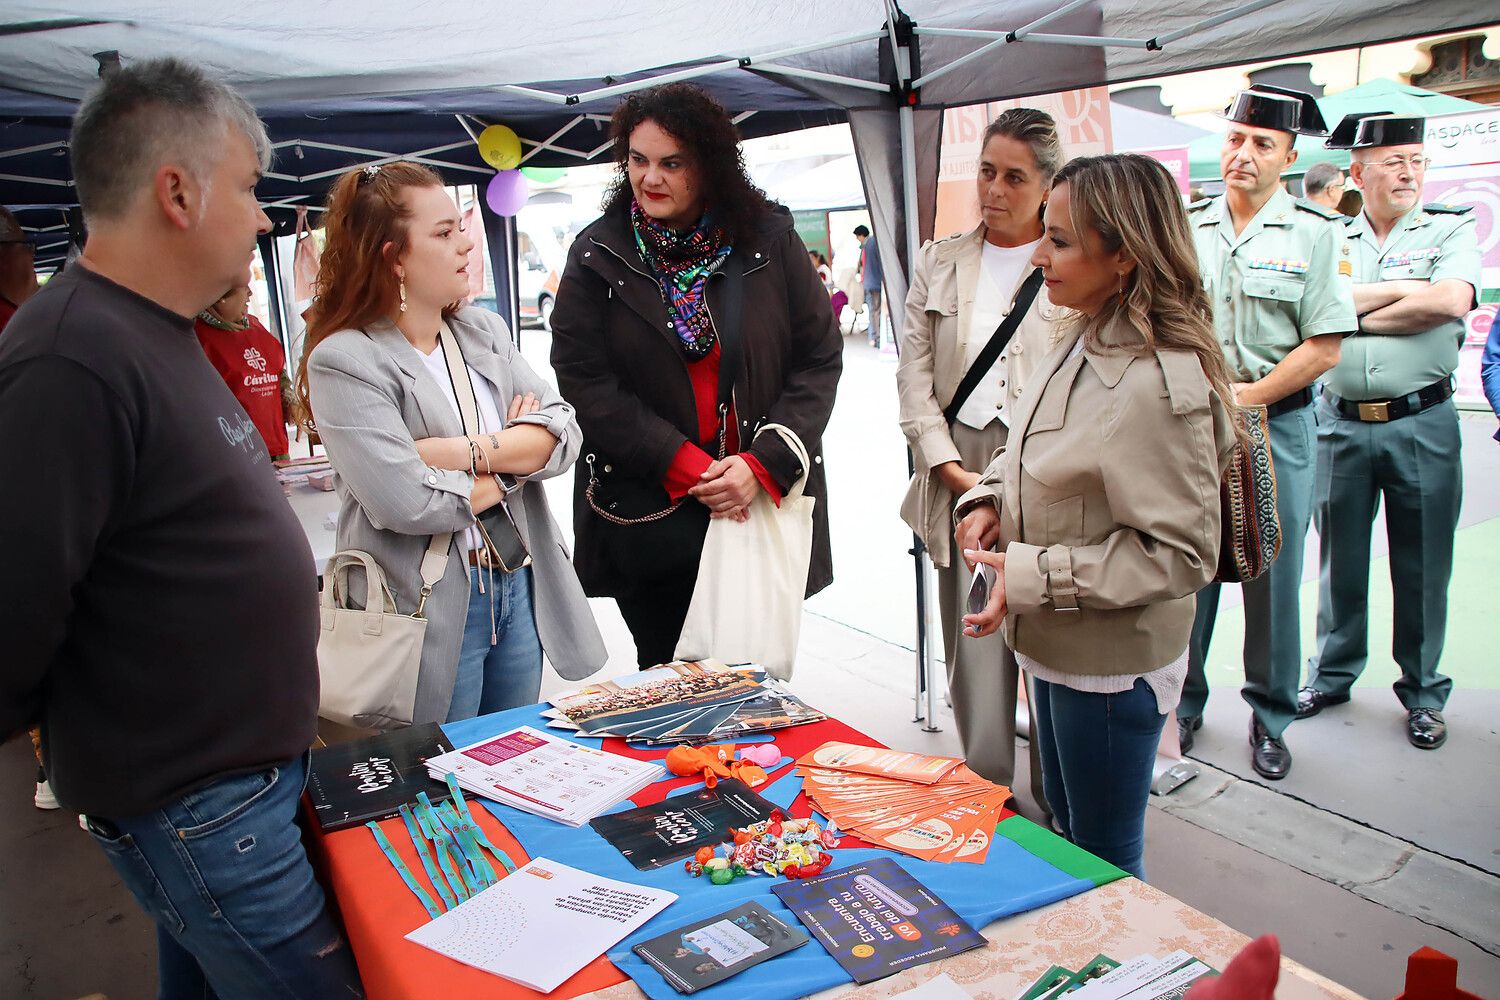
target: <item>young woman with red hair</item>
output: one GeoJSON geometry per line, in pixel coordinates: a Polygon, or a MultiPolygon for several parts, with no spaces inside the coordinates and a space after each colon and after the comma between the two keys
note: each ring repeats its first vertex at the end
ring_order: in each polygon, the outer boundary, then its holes
{"type": "MultiPolygon", "coordinates": [[[[605,649],[540,487],[529,482],[559,474],[575,462],[582,439],[570,405],[522,359],[499,315],[461,304],[468,292],[467,260],[474,241],[460,226],[460,213],[435,173],[422,165],[399,162],[354,171],[336,182],[324,219],[326,238],[297,386],[302,418],[320,435],[336,474],[341,499],[337,548],[364,550],[382,567],[400,612],[421,610],[427,621],[413,722],[453,721],[537,701],[543,651],[563,677],[579,679],[603,665],[605,649]],[[453,532],[444,572],[423,603],[422,565],[432,537],[453,532]],[[513,530],[530,558],[520,558],[499,537],[513,530]],[[467,425],[463,415],[470,391],[475,405],[467,425]]],[[[363,582],[353,580],[351,594],[364,594],[363,582]]]]}

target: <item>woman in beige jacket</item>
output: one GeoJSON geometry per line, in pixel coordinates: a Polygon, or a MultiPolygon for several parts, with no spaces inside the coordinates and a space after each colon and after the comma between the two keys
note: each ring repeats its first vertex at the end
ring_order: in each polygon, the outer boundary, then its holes
{"type": "Polygon", "coordinates": [[[1164,168],[1147,157],[1126,154],[1076,159],[1058,173],[1045,214],[1047,236],[1035,254],[1053,302],[1077,313],[1059,342],[1031,372],[1005,448],[960,502],[957,539],[969,564],[984,563],[996,572],[987,608],[964,618],[967,635],[989,636],[1003,625],[1004,639],[1033,679],[1037,735],[1046,795],[1065,837],[1141,878],[1144,822],[1156,744],[1182,689],[1196,592],[1214,576],[1221,535],[1219,482],[1234,446],[1231,381],[1214,335],[1187,221],[1174,183],[1164,168]]]}
{"type": "MultiPolygon", "coordinates": [[[[917,262],[908,294],[897,378],[901,426],[914,455],[916,472],[900,512],[926,546],[937,569],[939,606],[951,701],[968,765],[991,781],[1010,786],[1014,773],[1018,672],[1013,656],[998,636],[960,643],[962,604],[971,576],[952,544],[952,501],[973,486],[993,454],[1005,444],[1008,425],[1027,371],[1046,353],[1054,338],[1055,309],[1039,288],[1003,351],[950,420],[945,417],[964,376],[1018,302],[1024,282],[1034,269],[1030,259],[1042,237],[1042,211],[1052,179],[1063,160],[1054,120],[1044,112],[1022,108],[1005,111],[989,125],[983,139],[976,181],[982,223],[969,233],[927,244],[917,262]]],[[[1034,754],[1032,791],[1043,814],[1040,775],[1034,754]]]]}

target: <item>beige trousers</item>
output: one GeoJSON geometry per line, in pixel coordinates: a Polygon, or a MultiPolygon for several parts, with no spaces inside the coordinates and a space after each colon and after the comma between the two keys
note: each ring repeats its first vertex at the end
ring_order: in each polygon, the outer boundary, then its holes
{"type": "MultiPolygon", "coordinates": [[[[985,778],[1012,787],[1015,771],[1017,691],[1021,676],[1015,657],[998,632],[980,639],[963,635],[961,621],[972,576],[950,533],[950,566],[937,569],[938,600],[950,695],[964,753],[971,768],[985,778]]],[[[996,420],[980,431],[956,421],[949,430],[966,470],[983,471],[994,452],[1005,444],[1007,429],[996,420]]],[[[1042,813],[1051,813],[1043,798],[1039,756],[1030,754],[1032,793],[1042,813]]]]}

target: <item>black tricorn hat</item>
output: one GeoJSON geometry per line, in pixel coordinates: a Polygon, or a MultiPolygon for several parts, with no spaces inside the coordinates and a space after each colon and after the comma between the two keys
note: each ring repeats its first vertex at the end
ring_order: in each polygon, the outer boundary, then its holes
{"type": "Polygon", "coordinates": [[[1239,92],[1220,117],[1246,125],[1311,136],[1328,136],[1328,130],[1316,101],[1310,94],[1290,89],[1257,83],[1247,90],[1239,92]]]}
{"type": "Polygon", "coordinates": [[[1345,150],[1355,148],[1356,144],[1356,137],[1361,123],[1368,118],[1391,115],[1390,111],[1375,111],[1371,112],[1359,112],[1347,114],[1333,130],[1325,144],[1325,148],[1345,150]]]}
{"type": "MultiPolygon", "coordinates": [[[[1424,143],[1426,118],[1421,116],[1410,116],[1386,113],[1376,116],[1366,116],[1357,122],[1346,146],[1336,147],[1352,149],[1414,144],[1419,145],[1424,143]]],[[[1343,129],[1345,123],[1341,121],[1339,129],[1343,129]]]]}

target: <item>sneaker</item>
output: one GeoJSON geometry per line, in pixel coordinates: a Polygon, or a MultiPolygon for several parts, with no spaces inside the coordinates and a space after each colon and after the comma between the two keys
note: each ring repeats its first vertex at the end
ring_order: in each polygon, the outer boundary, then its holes
{"type": "Polygon", "coordinates": [[[50,782],[44,780],[37,783],[35,787],[34,804],[37,809],[46,810],[57,810],[60,806],[58,801],[50,787],[50,782]]]}

